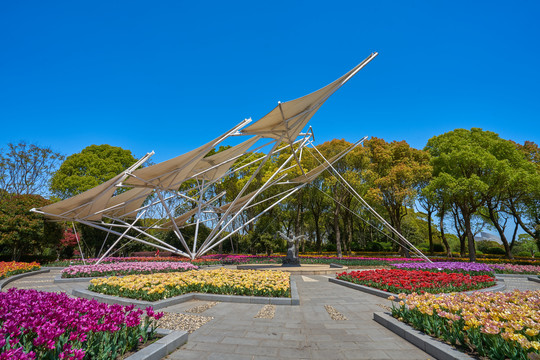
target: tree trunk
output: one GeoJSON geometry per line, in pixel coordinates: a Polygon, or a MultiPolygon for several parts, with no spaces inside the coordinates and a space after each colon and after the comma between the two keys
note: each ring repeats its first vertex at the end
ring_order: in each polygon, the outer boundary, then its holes
{"type": "Polygon", "coordinates": [[[491,201],[487,201],[487,205],[488,209],[489,217],[492,223],[495,227],[500,237],[501,241],[503,245],[508,259],[512,259],[514,258],[511,252],[511,247],[510,247],[505,234],[504,230],[505,230],[499,223],[495,215],[495,211],[493,206],[492,205],[491,201]]]}
{"type": "Polygon", "coordinates": [[[476,260],[476,256],[475,243],[474,236],[471,229],[471,215],[467,212],[462,211],[463,216],[464,218],[465,228],[465,232],[468,243],[469,258],[470,262],[474,262],[476,260]]]}
{"type": "Polygon", "coordinates": [[[465,257],[466,253],[466,248],[465,243],[467,235],[466,236],[466,232],[463,228],[465,227],[461,224],[459,217],[458,210],[454,209],[452,210],[453,214],[455,227],[457,236],[458,236],[460,243],[460,257],[465,257]]]}
{"type": "Polygon", "coordinates": [[[512,239],[510,245],[510,252],[513,249],[515,242],[518,229],[519,225],[516,221],[512,239]]]}
{"type": "Polygon", "coordinates": [[[348,236],[347,240],[348,246],[348,253],[346,253],[350,256],[352,251],[351,248],[352,244],[353,232],[353,225],[352,216],[348,216],[347,221],[347,228],[348,236]]]}
{"type": "Polygon", "coordinates": [[[301,230],[302,208],[303,192],[304,191],[300,190],[297,199],[298,203],[297,206],[297,210],[295,224],[295,231],[294,235],[297,236],[302,235],[300,234],[301,230]]]}
{"type": "Polygon", "coordinates": [[[466,240],[466,233],[462,233],[464,234],[459,234],[460,246],[460,257],[462,257],[462,258],[466,256],[466,248],[465,244],[466,240]]]}
{"type": "Polygon", "coordinates": [[[319,214],[315,215],[315,212],[314,215],[315,226],[316,240],[316,251],[320,254],[321,254],[322,240],[320,231],[319,220],[319,214]]]}
{"type": "Polygon", "coordinates": [[[532,231],[535,229],[531,229],[526,226],[523,222],[520,215],[519,214],[515,207],[513,202],[510,202],[510,207],[512,214],[517,222],[523,230],[524,231],[536,240],[539,245],[540,245],[540,232],[538,231],[532,231]]]}
{"type": "Polygon", "coordinates": [[[442,212],[440,216],[440,221],[439,225],[440,229],[441,237],[444,247],[445,245],[446,253],[447,257],[452,257],[452,254],[451,249],[446,238],[444,230],[444,212],[442,212]]]}
{"type": "Polygon", "coordinates": [[[341,236],[340,232],[339,223],[339,214],[340,206],[337,202],[336,205],[334,212],[334,230],[336,239],[336,248],[337,256],[338,258],[342,258],[342,254],[341,241],[340,236],[341,236]]]}
{"type": "Polygon", "coordinates": [[[429,249],[429,253],[432,254],[433,254],[434,250],[433,245],[432,224],[432,212],[431,208],[427,211],[428,231],[429,249]]]}

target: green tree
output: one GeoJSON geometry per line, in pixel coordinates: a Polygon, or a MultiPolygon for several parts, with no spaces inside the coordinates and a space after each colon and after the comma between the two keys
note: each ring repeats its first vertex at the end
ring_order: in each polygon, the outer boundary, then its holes
{"type": "MultiPolygon", "coordinates": [[[[529,256],[533,258],[538,251],[538,247],[537,244],[532,237],[528,234],[520,234],[513,249],[512,249],[515,254],[523,254],[528,253],[528,257],[529,256]]],[[[522,255],[517,255],[520,256],[522,255]]]]}
{"type": "Polygon", "coordinates": [[[484,206],[480,209],[479,213],[496,229],[498,233],[508,258],[513,258],[511,250],[515,243],[517,228],[520,222],[514,221],[515,227],[513,233],[513,237],[510,242],[507,238],[506,233],[506,229],[512,214],[513,204],[519,203],[530,197],[531,192],[534,192],[532,184],[538,176],[537,170],[533,164],[529,162],[522,152],[521,153],[514,143],[500,138],[495,134],[487,133],[485,137],[484,145],[493,158],[490,162],[489,174],[486,178],[486,182],[489,186],[487,191],[483,194],[485,202],[484,206]]]}
{"type": "Polygon", "coordinates": [[[55,246],[59,241],[62,234],[60,226],[56,223],[49,223],[45,224],[43,216],[29,211],[30,209],[44,206],[51,203],[39,195],[29,195],[31,194],[5,196],[5,194],[0,200],[0,243],[2,250],[10,252],[11,258],[16,261],[20,259],[23,254],[34,255],[41,255],[45,247],[50,246],[55,246]]]}
{"type": "MultiPolygon", "coordinates": [[[[53,194],[62,199],[64,199],[74,196],[92,188],[114,177],[137,161],[131,153],[131,151],[105,144],[106,145],[92,145],[85,148],[79,153],[68,156],[57,171],[53,175],[50,188],[53,194]]],[[[106,236],[106,232],[84,225],[79,226],[85,251],[95,256],[98,254],[100,247],[106,236]]],[[[109,239],[116,238],[110,234],[109,239]]]]}
{"type": "Polygon", "coordinates": [[[45,195],[48,191],[48,184],[50,177],[64,157],[60,154],[46,147],[40,147],[34,144],[28,144],[23,141],[17,144],[9,143],[6,150],[0,148],[0,189],[4,189],[6,195],[37,194],[45,195]]]}
{"type": "MultiPolygon", "coordinates": [[[[328,217],[332,219],[331,225],[327,228],[333,230],[330,237],[334,239],[336,246],[336,252],[338,257],[342,257],[343,248],[348,251],[352,237],[352,226],[349,211],[354,211],[353,201],[353,197],[350,192],[334,175],[331,175],[327,172],[323,174],[324,181],[322,184],[324,191],[333,198],[333,207],[328,217]]],[[[332,165],[343,178],[361,194],[365,194],[365,186],[363,186],[361,175],[367,166],[366,163],[365,150],[361,147],[357,147],[332,165]]],[[[328,159],[342,152],[352,145],[348,141],[335,139],[322,144],[317,147],[322,154],[328,159]]]]}
{"type": "Polygon", "coordinates": [[[445,188],[454,217],[454,221],[461,241],[461,253],[464,254],[463,243],[468,242],[469,257],[470,261],[475,261],[475,247],[472,220],[475,215],[480,215],[492,226],[498,231],[500,237],[508,257],[512,257],[511,250],[512,245],[505,236],[506,225],[513,206],[517,204],[522,205],[523,201],[531,192],[530,186],[533,182],[532,178],[535,174],[534,168],[516,148],[512,142],[502,139],[495,133],[476,128],[469,130],[459,129],[429,139],[426,149],[433,155],[434,174],[435,178],[430,185],[431,189],[445,188]]]}
{"type": "MultiPolygon", "coordinates": [[[[429,153],[412,148],[404,141],[394,141],[390,143],[378,138],[373,138],[365,142],[371,163],[367,175],[371,187],[367,194],[367,198],[383,207],[388,215],[391,224],[400,234],[402,231],[401,226],[402,220],[407,213],[407,208],[411,208],[418,194],[417,189],[420,184],[428,180],[431,175],[432,169],[429,163],[429,153]]],[[[402,241],[398,240],[401,245],[400,254],[409,255],[406,246],[402,241]]]]}
{"type": "Polygon", "coordinates": [[[534,166],[536,170],[535,172],[523,172],[521,177],[515,174],[519,181],[514,188],[507,189],[511,191],[507,204],[510,211],[521,228],[529,235],[535,239],[540,248],[540,148],[533,142],[527,141],[522,145],[516,144],[517,149],[524,155],[528,162],[534,166]]]}
{"type": "Polygon", "coordinates": [[[463,221],[465,238],[468,240],[469,260],[474,262],[476,258],[474,236],[471,221],[472,217],[483,204],[485,200],[484,195],[489,189],[487,178],[494,166],[494,157],[487,149],[491,138],[497,134],[486,132],[476,128],[470,130],[458,129],[429,139],[425,149],[432,155],[433,172],[434,178],[428,186],[433,189],[444,188],[452,205],[458,210],[463,221]]]}
{"type": "Polygon", "coordinates": [[[62,199],[68,198],[90,189],[112,178],[136,162],[136,160],[131,153],[131,151],[105,144],[106,145],[92,145],[85,148],[79,153],[74,154],[67,157],[58,170],[54,174],[51,180],[51,189],[52,193],[62,199]]]}

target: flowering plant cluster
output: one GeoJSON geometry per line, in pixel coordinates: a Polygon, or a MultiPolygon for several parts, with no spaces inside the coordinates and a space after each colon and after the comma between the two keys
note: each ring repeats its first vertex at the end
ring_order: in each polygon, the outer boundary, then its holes
{"type": "Polygon", "coordinates": [[[430,335],[437,337],[454,345],[463,347],[467,350],[475,352],[482,357],[487,357],[491,359],[537,359],[540,352],[540,290],[523,292],[517,291],[508,293],[496,292],[475,292],[471,295],[463,294],[445,294],[438,296],[430,294],[414,294],[408,295],[400,294],[400,306],[393,306],[392,315],[397,318],[430,335]]]}
{"type": "Polygon", "coordinates": [[[138,274],[148,274],[160,272],[178,272],[198,269],[198,266],[185,262],[120,262],[122,263],[117,263],[93,265],[79,265],[71,266],[62,270],[62,278],[88,277],[98,277],[102,276],[138,274]]]}
{"type": "MultiPolygon", "coordinates": [[[[102,259],[101,263],[105,264],[109,263],[130,262],[184,262],[188,260],[191,262],[189,259],[181,257],[107,257],[102,259]]],[[[82,259],[78,259],[64,260],[58,261],[48,264],[50,266],[65,266],[76,265],[95,264],[100,258],[88,258],[83,263],[82,259]]]]}
{"type": "Polygon", "coordinates": [[[515,265],[507,263],[503,264],[491,264],[479,263],[461,262],[439,261],[438,262],[428,263],[424,262],[416,263],[406,263],[392,264],[393,267],[403,269],[411,269],[437,271],[454,272],[481,273],[487,274],[492,273],[502,273],[525,274],[540,274],[540,266],[528,265],[515,265]]]}
{"type": "Polygon", "coordinates": [[[413,263],[404,263],[392,264],[393,267],[408,270],[406,269],[425,270],[433,271],[454,272],[459,272],[479,274],[492,275],[493,271],[492,265],[484,264],[480,263],[460,262],[435,262],[431,263],[423,262],[417,262],[413,263]]]}
{"type": "Polygon", "coordinates": [[[378,270],[373,270],[345,272],[337,275],[338,279],[352,282],[358,284],[373,287],[385,291],[396,293],[408,293],[417,292],[441,293],[473,290],[492,286],[496,283],[493,276],[485,275],[473,275],[462,273],[453,273],[422,271],[417,270],[383,269],[378,270]]]}
{"type": "Polygon", "coordinates": [[[285,297],[290,296],[290,276],[288,272],[274,271],[234,270],[221,268],[214,270],[190,271],[178,273],[160,273],[148,275],[130,275],[123,277],[100,278],[91,280],[89,290],[105,294],[145,300],[154,301],[193,292],[235,295],[285,297]]]}
{"type": "MultiPolygon", "coordinates": [[[[181,261],[194,263],[200,265],[216,265],[220,264],[227,265],[252,264],[280,264],[285,255],[252,255],[218,254],[212,254],[203,256],[197,259],[191,259],[183,257],[112,257],[104,258],[101,263],[136,262],[177,262],[181,261]]],[[[369,257],[349,256],[341,257],[325,255],[300,255],[301,263],[312,264],[326,264],[335,263],[350,266],[382,266],[397,262],[422,262],[425,260],[418,258],[384,257],[369,257]]],[[[52,263],[51,266],[60,266],[79,265],[83,264],[82,260],[63,260],[63,261],[52,263]]],[[[86,259],[86,263],[92,264],[98,261],[97,257],[96,259],[86,259]]]]}
{"type": "MultiPolygon", "coordinates": [[[[386,258],[368,257],[359,257],[351,256],[338,258],[337,256],[319,255],[300,255],[300,262],[307,264],[326,264],[335,263],[343,265],[355,266],[386,265],[395,262],[411,262],[424,261],[423,259],[415,258],[385,257],[386,258]]],[[[284,256],[282,255],[274,255],[270,256],[262,255],[238,255],[215,254],[205,256],[200,260],[217,260],[222,264],[245,264],[268,263],[281,263],[284,256]]]]}
{"type": "Polygon", "coordinates": [[[40,269],[40,264],[36,262],[29,263],[19,262],[11,261],[13,262],[0,262],[0,279],[14,275],[27,272],[38,270],[40,269]]]}
{"type": "Polygon", "coordinates": [[[133,305],[123,307],[119,305],[109,305],[92,300],[68,297],[65,293],[52,293],[21,289],[11,289],[0,294],[0,359],[111,359],[137,347],[139,343],[146,342],[149,336],[153,336],[154,330],[151,326],[151,318],[158,319],[164,314],[155,314],[150,306],[145,310],[135,309],[133,305]]]}
{"type": "Polygon", "coordinates": [[[530,265],[517,265],[511,264],[505,263],[507,264],[492,264],[490,265],[494,270],[497,273],[520,274],[540,274],[540,266],[530,265]]]}
{"type": "MultiPolygon", "coordinates": [[[[517,258],[510,260],[503,256],[498,258],[494,257],[485,257],[478,255],[475,261],[480,263],[495,264],[499,264],[510,263],[518,265],[537,265],[539,262],[535,259],[521,259],[517,258]]],[[[455,257],[451,258],[443,257],[435,257],[430,260],[437,261],[460,261],[465,262],[469,261],[469,258],[461,257],[455,257]]]]}

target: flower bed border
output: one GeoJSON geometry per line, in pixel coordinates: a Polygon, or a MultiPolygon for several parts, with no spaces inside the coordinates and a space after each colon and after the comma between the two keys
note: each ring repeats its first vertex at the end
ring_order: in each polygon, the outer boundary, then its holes
{"type": "Polygon", "coordinates": [[[503,273],[505,274],[499,273],[494,273],[495,277],[504,278],[527,278],[536,275],[530,274],[517,274],[503,273]]]}
{"type": "Polygon", "coordinates": [[[404,339],[408,341],[423,351],[440,360],[463,360],[474,359],[474,358],[445,343],[425,334],[394,318],[387,313],[381,312],[375,312],[373,315],[373,320],[404,339]]]}
{"type": "Polygon", "coordinates": [[[87,277],[67,278],[62,278],[62,274],[60,274],[55,277],[53,282],[56,283],[62,283],[79,282],[83,282],[88,281],[88,282],[93,279],[96,279],[104,277],[108,277],[109,276],[95,277],[87,277]]]}
{"type": "Polygon", "coordinates": [[[47,273],[50,272],[50,269],[43,269],[42,267],[42,269],[19,274],[8,277],[1,280],[0,281],[0,291],[9,283],[24,277],[35,275],[43,273],[47,273]]]}
{"type": "Polygon", "coordinates": [[[152,306],[156,310],[162,309],[166,307],[192,300],[215,301],[241,303],[262,304],[285,305],[300,305],[300,301],[295,281],[291,279],[290,286],[291,298],[279,297],[270,297],[248,296],[198,293],[190,293],[181,295],[166,299],[153,302],[120,297],[116,296],[102,294],[88,290],[72,289],[72,296],[88,299],[92,299],[109,304],[113,304],[128,305],[132,304],[143,309],[148,306],[152,306]]]}
{"type": "Polygon", "coordinates": [[[159,360],[170,354],[188,341],[188,333],[185,331],[174,331],[158,328],[155,334],[161,335],[165,335],[163,338],[159,339],[152,344],[142,349],[125,359],[126,360],[159,360]]]}
{"type": "MultiPolygon", "coordinates": [[[[389,296],[393,296],[397,298],[398,294],[387,292],[374,288],[362,285],[356,284],[348,281],[332,278],[328,278],[329,282],[330,282],[364,292],[369,294],[388,299],[389,296]]],[[[496,285],[488,288],[479,289],[470,291],[466,291],[463,293],[472,293],[476,291],[482,292],[493,291],[500,291],[505,290],[506,286],[503,279],[498,279],[496,285]]],[[[397,299],[393,301],[400,301],[397,299]]]]}

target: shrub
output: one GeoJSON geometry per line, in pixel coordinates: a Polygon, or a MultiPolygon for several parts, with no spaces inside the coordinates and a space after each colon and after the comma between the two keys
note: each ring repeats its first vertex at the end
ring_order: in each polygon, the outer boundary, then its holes
{"type": "Polygon", "coordinates": [[[434,252],[445,252],[445,249],[443,245],[438,243],[434,243],[436,244],[433,244],[433,248],[434,252]]]}
{"type": "Polygon", "coordinates": [[[496,255],[505,255],[506,253],[504,249],[500,247],[490,247],[485,250],[485,254],[496,255]]]}

